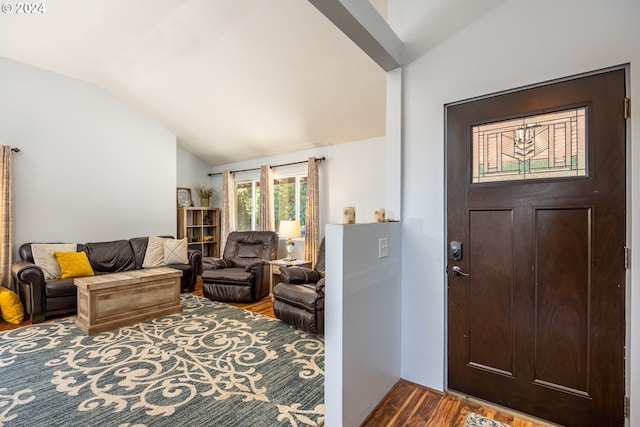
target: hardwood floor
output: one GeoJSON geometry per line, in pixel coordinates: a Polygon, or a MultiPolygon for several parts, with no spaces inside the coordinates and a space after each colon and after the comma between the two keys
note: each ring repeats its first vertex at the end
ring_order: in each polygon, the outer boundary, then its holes
{"type": "MultiPolygon", "coordinates": [[[[471,411],[517,427],[547,427],[552,425],[517,414],[510,413],[506,410],[495,408],[485,403],[451,393],[436,391],[401,379],[390,391],[360,427],[458,427],[463,426],[468,412],[471,411]]],[[[236,303],[228,302],[228,304],[242,308],[274,318],[272,299],[268,296],[261,300],[249,303],[236,303]]],[[[13,325],[0,320],[0,331],[8,330],[30,325],[30,321],[26,320],[18,325],[13,325]]],[[[202,283],[199,277],[194,294],[202,297],[202,283]]]]}
{"type": "Polygon", "coordinates": [[[390,391],[360,427],[462,427],[469,411],[482,415],[500,422],[506,423],[514,427],[549,427],[554,425],[540,420],[536,420],[521,414],[517,414],[503,408],[498,408],[483,402],[470,398],[452,393],[436,391],[401,379],[390,391]]]}

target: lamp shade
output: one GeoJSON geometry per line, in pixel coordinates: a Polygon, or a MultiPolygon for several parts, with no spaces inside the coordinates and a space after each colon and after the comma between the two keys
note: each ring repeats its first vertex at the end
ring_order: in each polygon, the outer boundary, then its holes
{"type": "Polygon", "coordinates": [[[301,237],[301,228],[300,221],[290,220],[281,220],[279,226],[279,237],[284,238],[296,238],[301,237]]]}

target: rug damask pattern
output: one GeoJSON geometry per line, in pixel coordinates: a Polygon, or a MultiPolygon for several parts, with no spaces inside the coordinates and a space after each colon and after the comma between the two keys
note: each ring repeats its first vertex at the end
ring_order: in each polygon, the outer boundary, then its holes
{"type": "Polygon", "coordinates": [[[158,426],[318,426],[324,423],[324,342],[322,337],[305,333],[274,319],[189,294],[181,295],[182,313],[95,335],[88,336],[75,326],[72,318],[20,328],[0,334],[0,426],[158,426]]]}

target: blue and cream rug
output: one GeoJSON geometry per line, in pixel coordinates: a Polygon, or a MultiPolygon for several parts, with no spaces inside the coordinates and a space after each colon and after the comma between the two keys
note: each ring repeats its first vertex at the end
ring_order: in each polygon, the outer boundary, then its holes
{"type": "Polygon", "coordinates": [[[304,333],[277,320],[186,293],[182,297],[183,313],[167,316],[133,326],[99,334],[89,337],[74,325],[72,317],[0,333],[0,426],[178,426],[319,426],[324,422],[324,345],[322,337],[304,333]]]}

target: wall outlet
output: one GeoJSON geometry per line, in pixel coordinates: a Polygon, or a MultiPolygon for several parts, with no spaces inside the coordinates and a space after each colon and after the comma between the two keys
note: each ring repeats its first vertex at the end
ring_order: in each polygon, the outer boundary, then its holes
{"type": "Polygon", "coordinates": [[[387,257],[388,255],[388,238],[380,238],[379,241],[379,258],[387,257]]]}

